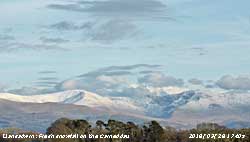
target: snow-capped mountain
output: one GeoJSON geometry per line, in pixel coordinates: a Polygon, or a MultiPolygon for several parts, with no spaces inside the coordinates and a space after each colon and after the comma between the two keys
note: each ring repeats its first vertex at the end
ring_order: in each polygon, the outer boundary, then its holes
{"type": "Polygon", "coordinates": [[[150,103],[146,105],[147,110],[147,114],[157,117],[169,118],[176,109],[180,107],[185,105],[192,100],[193,100],[197,99],[195,91],[186,91],[178,94],[168,94],[164,92],[162,95],[157,96],[153,97],[150,103]]]}
{"type": "Polygon", "coordinates": [[[114,98],[101,96],[97,94],[83,90],[69,90],[71,91],[66,91],[48,94],[38,95],[26,96],[7,93],[1,93],[0,95],[0,99],[2,99],[16,102],[31,103],[55,103],[68,104],[81,105],[90,107],[95,108],[103,108],[108,109],[111,111],[138,111],[142,111],[142,109],[137,106],[131,101],[127,99],[121,97],[118,99],[119,98],[114,98]]]}
{"type": "MultiPolygon", "coordinates": [[[[124,92],[121,92],[116,97],[115,95],[105,96],[83,90],[72,90],[48,94],[28,96],[19,95],[7,93],[0,93],[0,100],[13,101],[11,102],[30,104],[38,104],[45,105],[49,103],[64,105],[69,105],[79,107],[87,107],[93,110],[103,111],[107,117],[111,115],[123,118],[129,116],[145,119],[145,118],[160,119],[160,121],[167,121],[172,124],[184,125],[188,127],[194,127],[197,123],[208,122],[214,122],[222,124],[227,124],[227,122],[235,121],[240,122],[249,122],[250,114],[249,108],[250,106],[250,93],[233,93],[201,91],[202,90],[196,91],[174,88],[130,88],[124,92]],[[126,95],[128,91],[132,95],[126,95]]],[[[88,117],[91,116],[91,119],[95,114],[83,114],[88,117]]],[[[53,113],[59,113],[58,111],[53,113]]],[[[63,114],[59,116],[64,116],[63,114]]],[[[4,108],[2,108],[3,112],[4,108]]]]}
{"type": "Polygon", "coordinates": [[[140,94],[140,98],[137,95],[133,96],[102,96],[95,93],[90,92],[83,90],[72,90],[54,93],[48,94],[36,95],[28,96],[5,93],[0,94],[0,99],[16,102],[31,103],[51,103],[70,104],[86,106],[92,108],[107,109],[111,112],[131,112],[137,114],[141,114],[155,117],[164,118],[170,117],[173,112],[179,107],[188,103],[191,98],[195,95],[195,91],[176,91],[180,94],[173,93],[175,95],[166,93],[168,91],[164,90],[157,89],[157,94],[155,94],[155,91],[152,91],[152,88],[145,88],[149,93],[148,95],[144,94],[140,94]]]}

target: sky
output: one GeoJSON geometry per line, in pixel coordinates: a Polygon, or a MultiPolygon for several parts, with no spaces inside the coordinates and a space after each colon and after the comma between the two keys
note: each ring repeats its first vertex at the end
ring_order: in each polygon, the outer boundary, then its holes
{"type": "MultiPolygon", "coordinates": [[[[250,1],[246,0],[212,0],[208,1],[200,0],[107,0],[7,0],[0,0],[0,90],[16,89],[27,86],[31,87],[44,86],[51,84],[59,84],[63,81],[74,78],[80,75],[91,72],[100,72],[105,68],[112,66],[121,67],[127,67],[135,65],[133,69],[137,69],[137,65],[143,65],[144,71],[149,71],[162,72],[157,76],[150,76],[150,78],[140,78],[141,81],[152,81],[152,77],[160,78],[169,79],[168,75],[177,79],[172,84],[179,84],[178,79],[186,81],[193,79],[205,81],[212,80],[220,87],[224,89],[237,89],[250,90],[250,12],[249,7],[250,1]]],[[[163,81],[159,83],[170,84],[163,81]]]]}

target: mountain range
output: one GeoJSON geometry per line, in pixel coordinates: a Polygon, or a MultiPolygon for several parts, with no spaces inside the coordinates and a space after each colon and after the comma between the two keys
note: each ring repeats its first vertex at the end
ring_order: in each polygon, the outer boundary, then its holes
{"type": "Polygon", "coordinates": [[[154,119],[165,125],[169,125],[180,129],[193,128],[196,124],[204,122],[212,122],[239,128],[244,127],[249,127],[250,113],[248,109],[249,103],[247,102],[235,102],[241,98],[248,100],[249,94],[222,94],[224,93],[216,94],[210,92],[194,91],[190,90],[174,91],[173,90],[145,88],[151,91],[151,93],[132,96],[104,96],[84,90],[71,90],[47,94],[29,96],[6,93],[0,93],[0,127],[15,127],[35,131],[44,132],[47,127],[55,120],[62,117],[77,119],[82,118],[93,122],[99,119],[106,120],[112,118],[125,121],[131,120],[140,123],[154,119]]]}

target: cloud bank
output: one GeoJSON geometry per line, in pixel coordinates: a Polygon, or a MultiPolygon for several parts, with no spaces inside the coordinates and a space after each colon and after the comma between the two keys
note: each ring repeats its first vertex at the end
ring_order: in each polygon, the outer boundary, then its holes
{"type": "Polygon", "coordinates": [[[162,73],[151,73],[153,74],[146,75],[138,79],[138,82],[143,84],[156,87],[173,86],[182,86],[184,85],[184,81],[182,79],[178,79],[174,77],[170,76],[167,76],[162,73]]]}
{"type": "Polygon", "coordinates": [[[100,17],[111,17],[115,18],[120,17],[128,19],[169,19],[169,18],[166,14],[167,9],[166,5],[156,0],[125,0],[127,1],[122,0],[118,0],[96,1],[85,1],[81,0],[83,1],[65,3],[63,4],[51,4],[47,6],[48,8],[53,9],[70,11],[81,12],[89,14],[100,17]]]}
{"type": "Polygon", "coordinates": [[[230,75],[226,75],[219,79],[216,83],[220,88],[228,90],[246,90],[244,91],[250,90],[250,77],[248,76],[242,76],[234,77],[230,75]]]}

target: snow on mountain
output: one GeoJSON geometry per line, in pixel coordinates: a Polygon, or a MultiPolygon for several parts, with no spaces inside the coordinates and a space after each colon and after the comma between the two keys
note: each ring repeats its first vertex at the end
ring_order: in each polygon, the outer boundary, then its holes
{"type": "Polygon", "coordinates": [[[173,112],[178,108],[182,106],[187,104],[189,101],[197,99],[196,97],[196,93],[193,91],[188,91],[177,94],[173,95],[174,94],[164,94],[153,98],[151,102],[146,106],[147,110],[147,113],[153,116],[158,117],[168,118],[171,117],[173,112]]]}
{"type": "MultiPolygon", "coordinates": [[[[119,96],[103,96],[90,92],[82,90],[73,90],[67,91],[48,94],[29,96],[18,95],[6,93],[0,93],[0,99],[3,99],[16,102],[31,103],[48,103],[71,104],[81,106],[86,106],[91,108],[100,109],[104,109],[114,113],[118,112],[121,113],[126,113],[144,115],[150,117],[169,119],[173,117],[173,115],[178,116],[187,112],[192,112],[197,114],[197,119],[200,113],[207,112],[206,114],[210,114],[210,112],[221,111],[227,113],[222,115],[232,114],[237,114],[237,116],[239,112],[246,114],[246,117],[250,117],[250,113],[249,109],[250,105],[250,93],[223,93],[203,91],[186,91],[185,89],[177,88],[171,88],[165,88],[151,89],[151,91],[146,91],[151,88],[145,88],[147,89],[138,92],[133,90],[128,92],[135,95],[126,96],[126,92],[119,96]],[[178,111],[181,113],[176,113],[178,111]]],[[[213,117],[216,118],[221,119],[217,114],[213,117]]],[[[230,119],[234,119],[231,116],[230,119]]],[[[211,118],[211,114],[209,117],[211,118]]]]}
{"type": "MultiPolygon", "coordinates": [[[[28,108],[25,110],[23,115],[27,115],[27,111],[32,108],[32,105],[41,105],[40,107],[48,106],[45,111],[50,110],[49,104],[52,103],[56,106],[67,106],[81,108],[87,108],[92,109],[88,115],[85,111],[78,112],[86,117],[94,118],[98,114],[92,114],[91,112],[103,112],[102,118],[109,118],[111,115],[120,118],[127,119],[126,117],[145,119],[145,118],[152,119],[160,119],[169,122],[169,124],[179,124],[191,127],[195,126],[196,124],[204,121],[209,122],[216,122],[216,123],[232,125],[233,128],[236,124],[236,123],[229,123],[230,121],[240,122],[244,122],[244,126],[249,123],[250,115],[250,93],[233,93],[205,91],[187,91],[174,88],[157,89],[148,93],[147,89],[140,91],[130,91],[130,94],[141,94],[139,95],[133,95],[127,96],[125,92],[123,96],[103,96],[83,90],[73,90],[48,94],[30,96],[26,96],[7,93],[0,93],[0,102],[7,101],[6,105],[8,109],[12,108],[13,110],[22,109],[12,105],[15,103],[20,104],[27,104],[28,108]],[[14,101],[10,106],[8,101],[14,101]],[[159,94],[156,93],[157,90],[159,94]]],[[[79,115],[75,116],[73,112],[69,111],[67,116],[65,110],[52,112],[54,115],[77,117],[83,116],[79,115]]],[[[40,111],[39,107],[28,115],[39,113],[40,111]]],[[[4,126],[9,124],[4,120],[0,125],[4,126]]],[[[0,111],[4,112],[7,109],[2,107],[0,111]]],[[[43,111],[39,115],[44,116],[43,111]]],[[[60,116],[52,118],[54,120],[60,116]]],[[[243,125],[243,123],[237,123],[239,125],[243,125]]],[[[66,107],[62,109],[68,108],[66,107]]],[[[18,112],[16,111],[12,113],[18,112]]]]}
{"type": "Polygon", "coordinates": [[[82,105],[90,107],[101,108],[106,108],[111,110],[130,111],[143,111],[143,109],[137,106],[127,99],[121,98],[110,98],[101,96],[97,94],[82,90],[69,90],[71,91],[67,91],[61,92],[48,94],[38,95],[27,96],[11,94],[9,93],[1,93],[0,95],[0,99],[3,99],[16,102],[33,103],[56,103],[69,104],[82,105]]]}
{"type": "Polygon", "coordinates": [[[139,98],[135,95],[129,96],[101,96],[97,94],[90,92],[82,90],[73,90],[67,91],[48,94],[28,96],[18,95],[6,93],[0,94],[0,99],[3,99],[16,102],[33,103],[56,103],[67,104],[82,105],[94,108],[103,108],[107,109],[111,111],[127,112],[131,112],[139,114],[147,114],[148,116],[159,117],[170,117],[177,107],[184,105],[190,100],[195,93],[191,91],[186,91],[180,88],[169,87],[167,88],[145,88],[149,93],[149,95],[141,94],[139,98]]]}

